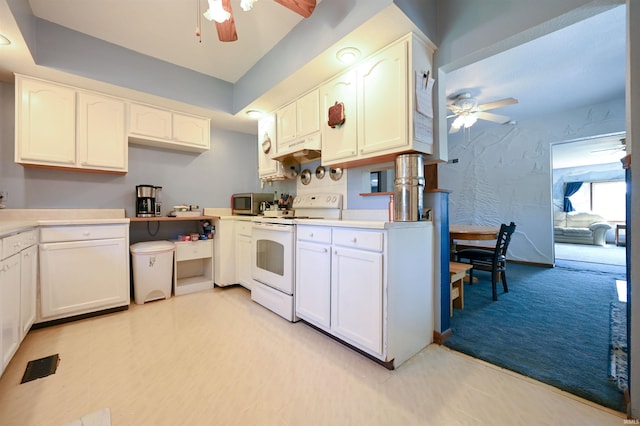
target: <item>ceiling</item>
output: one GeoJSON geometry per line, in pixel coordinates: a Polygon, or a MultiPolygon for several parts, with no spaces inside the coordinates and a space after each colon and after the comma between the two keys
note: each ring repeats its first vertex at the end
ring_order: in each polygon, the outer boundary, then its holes
{"type": "MultiPolygon", "coordinates": [[[[256,1],[251,11],[243,12],[237,0],[231,2],[238,38],[236,42],[224,43],[219,41],[214,23],[200,17],[196,12],[199,4],[202,13],[208,9],[207,0],[120,0],[98,1],[76,0],[29,0],[34,16],[155,58],[233,83],[237,82],[246,72],[304,18],[272,0],[256,1]],[[199,20],[201,24],[201,43],[194,33],[199,20]]],[[[317,0],[318,5],[323,0],[317,0]]]]}
{"type": "MultiPolygon", "coordinates": [[[[240,9],[238,0],[231,0],[239,39],[231,43],[219,43],[214,24],[202,18],[202,42],[194,35],[198,18],[197,7],[198,1],[203,12],[207,8],[206,0],[112,0],[106,1],[68,0],[29,0],[34,15],[38,17],[146,55],[232,83],[236,82],[293,29],[304,18],[271,0],[258,0],[251,11],[245,12],[240,9]]],[[[622,97],[625,89],[625,7],[621,6],[448,73],[446,83],[447,97],[469,91],[481,104],[508,97],[517,98],[520,103],[490,111],[509,117],[517,122],[563,110],[622,97]]],[[[15,50],[3,49],[0,64],[0,79],[5,79],[14,71],[34,66],[5,0],[0,0],[0,32],[16,39],[15,50]]],[[[240,122],[237,131],[256,132],[255,123],[243,117],[227,115],[224,120],[240,122]]],[[[471,130],[476,131],[501,124],[479,121],[471,130]]],[[[327,62],[315,61],[307,68],[324,69],[327,62]]],[[[361,33],[360,40],[376,37],[375,32],[361,33]]],[[[321,19],[317,13],[307,19],[321,19]]],[[[283,93],[283,86],[271,91],[283,93]]],[[[292,84],[291,78],[283,83],[292,84]]],[[[378,25],[378,32],[385,30],[378,25]]]]}
{"type": "MultiPolygon", "coordinates": [[[[505,116],[516,122],[624,97],[626,64],[626,7],[623,5],[581,21],[447,74],[446,94],[449,99],[462,92],[468,92],[477,99],[479,104],[491,102],[510,97],[518,99],[517,104],[488,111],[505,116]]],[[[554,162],[564,167],[611,162],[617,162],[620,156],[615,150],[599,151],[618,146],[620,136],[564,144],[562,148],[554,149],[554,162]]],[[[480,120],[469,129],[473,133],[501,124],[480,120]]],[[[461,131],[452,137],[460,137],[465,133],[461,131]]],[[[447,120],[450,127],[453,118],[447,120]]]]}

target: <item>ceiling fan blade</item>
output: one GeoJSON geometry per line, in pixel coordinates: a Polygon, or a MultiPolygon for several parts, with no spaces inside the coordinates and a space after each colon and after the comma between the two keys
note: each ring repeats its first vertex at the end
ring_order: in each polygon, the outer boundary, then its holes
{"type": "Polygon", "coordinates": [[[518,103],[518,100],[514,98],[510,97],[511,98],[507,98],[500,100],[492,102],[481,104],[477,106],[477,110],[480,111],[485,111],[491,109],[497,108],[518,103]]]}
{"type": "Polygon", "coordinates": [[[502,124],[508,123],[510,121],[510,117],[487,112],[483,112],[481,111],[476,113],[477,118],[502,124]]]}
{"type": "Polygon", "coordinates": [[[298,14],[306,18],[310,17],[314,10],[316,6],[316,0],[275,0],[276,2],[298,14]]]}
{"type": "Polygon", "coordinates": [[[215,22],[216,28],[220,42],[232,42],[238,40],[233,14],[230,2],[230,0],[222,0],[223,9],[231,14],[229,19],[221,23],[215,22]]]}
{"type": "Polygon", "coordinates": [[[448,133],[451,134],[457,133],[461,128],[462,127],[458,127],[451,125],[448,133]]]}

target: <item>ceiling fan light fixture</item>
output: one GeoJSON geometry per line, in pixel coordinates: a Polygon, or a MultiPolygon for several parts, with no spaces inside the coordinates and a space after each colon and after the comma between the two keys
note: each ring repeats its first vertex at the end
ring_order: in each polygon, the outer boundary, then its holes
{"type": "Polygon", "coordinates": [[[253,8],[254,3],[258,0],[241,0],[240,5],[240,6],[244,12],[249,11],[253,8]]]}
{"type": "Polygon", "coordinates": [[[224,9],[221,0],[208,0],[209,8],[203,15],[207,20],[216,22],[221,23],[226,21],[230,18],[231,14],[224,9]]]}
{"type": "Polygon", "coordinates": [[[346,47],[341,49],[337,52],[336,56],[339,61],[343,63],[348,64],[355,62],[360,56],[360,52],[357,48],[351,47],[346,47]]]}

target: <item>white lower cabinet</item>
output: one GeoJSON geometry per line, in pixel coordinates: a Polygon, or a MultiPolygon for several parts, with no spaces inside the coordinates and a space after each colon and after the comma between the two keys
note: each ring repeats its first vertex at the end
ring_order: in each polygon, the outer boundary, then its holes
{"type": "Polygon", "coordinates": [[[382,264],[382,253],[364,251],[334,246],[332,256],[331,295],[332,293],[331,327],[336,336],[340,337],[366,351],[382,356],[382,321],[383,307],[382,303],[383,289],[382,264]]]}
{"type": "Polygon", "coordinates": [[[395,368],[433,341],[433,231],[431,222],[405,222],[385,225],[384,229],[353,228],[329,226],[297,225],[296,260],[296,315],[303,320],[326,331],[341,340],[395,368]]]}
{"type": "Polygon", "coordinates": [[[0,241],[0,311],[0,375],[2,373],[17,350],[21,341],[29,330],[34,321],[36,295],[37,275],[35,269],[37,265],[37,232],[33,230],[28,230],[4,237],[0,241]]]}
{"type": "Polygon", "coordinates": [[[21,282],[20,275],[20,264],[21,256],[19,253],[1,261],[0,266],[0,301],[1,315],[0,324],[2,327],[1,339],[2,345],[2,358],[0,362],[3,371],[15,353],[20,343],[20,286],[21,282]]]}
{"type": "Polygon", "coordinates": [[[214,275],[213,254],[213,238],[208,240],[190,241],[179,241],[175,242],[176,248],[174,272],[175,273],[174,280],[175,285],[174,292],[176,296],[205,290],[213,288],[214,275]]]}
{"type": "Polygon", "coordinates": [[[236,284],[235,249],[235,226],[236,222],[233,217],[228,216],[213,220],[216,231],[214,239],[214,281],[215,285],[222,287],[236,284]]]}
{"type": "Polygon", "coordinates": [[[35,321],[36,315],[37,285],[38,257],[38,246],[34,244],[21,252],[21,287],[20,310],[20,335],[22,341],[35,321]]]}
{"type": "Polygon", "coordinates": [[[250,290],[253,288],[252,267],[252,261],[253,257],[251,229],[252,225],[251,221],[238,221],[235,226],[236,232],[235,257],[236,261],[236,273],[237,283],[250,290]]]}
{"type": "MultiPolygon", "coordinates": [[[[296,263],[296,312],[298,316],[329,332],[331,325],[331,288],[330,284],[331,274],[331,248],[330,244],[311,242],[299,238],[297,242],[296,263]]],[[[309,226],[303,230],[313,232],[309,226]]],[[[327,228],[330,237],[331,229],[327,228]]]]}
{"type": "Polygon", "coordinates": [[[129,241],[128,224],[110,224],[108,225],[82,225],[41,227],[40,233],[40,307],[36,321],[41,322],[69,317],[127,305],[130,301],[129,278],[129,241]]]}

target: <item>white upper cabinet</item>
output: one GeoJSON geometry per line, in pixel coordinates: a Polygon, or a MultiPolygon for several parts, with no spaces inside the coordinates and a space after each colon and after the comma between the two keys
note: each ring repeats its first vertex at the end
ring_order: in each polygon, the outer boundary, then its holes
{"type": "Polygon", "coordinates": [[[208,150],[210,146],[210,120],[208,119],[174,112],[172,115],[173,133],[173,140],[178,143],[195,147],[196,148],[204,150],[208,150]]]}
{"type": "Polygon", "coordinates": [[[126,140],[125,115],[125,103],[121,100],[101,95],[79,92],[78,97],[78,107],[77,138],[78,158],[80,167],[119,171],[127,168],[127,143],[121,143],[126,140]],[[121,141],[115,144],[114,141],[121,141]]]}
{"type": "Polygon", "coordinates": [[[291,103],[276,111],[277,131],[277,150],[278,154],[283,154],[295,150],[297,145],[304,142],[304,138],[320,131],[319,96],[319,90],[315,89],[291,103]]]}
{"type": "Polygon", "coordinates": [[[407,132],[407,110],[409,106],[407,102],[408,95],[407,78],[407,42],[401,42],[382,51],[358,67],[358,80],[360,97],[358,102],[359,132],[360,136],[358,153],[364,155],[408,145],[407,132]]]}
{"type": "Polygon", "coordinates": [[[19,164],[60,168],[123,173],[127,171],[127,145],[125,127],[125,104],[123,100],[85,91],[62,85],[16,75],[16,120],[15,161],[19,164]]]}
{"type": "Polygon", "coordinates": [[[321,128],[322,128],[322,160],[323,164],[329,164],[334,161],[357,156],[357,89],[356,70],[354,69],[331,80],[320,88],[321,110],[323,113],[321,128]],[[328,119],[328,109],[337,102],[342,103],[344,106],[345,121],[342,125],[331,128],[327,123],[328,119]]]}
{"type": "Polygon", "coordinates": [[[272,159],[272,156],[277,152],[276,141],[276,131],[275,114],[269,114],[262,117],[258,123],[258,156],[259,178],[266,180],[273,180],[284,179],[284,172],[282,164],[278,161],[272,159]]]}
{"type": "Polygon", "coordinates": [[[129,129],[129,134],[132,135],[146,136],[161,139],[170,140],[172,135],[171,130],[172,122],[171,111],[161,109],[139,104],[131,103],[129,107],[130,114],[129,129]]]}
{"type": "Polygon", "coordinates": [[[210,119],[141,104],[131,103],[129,107],[129,132],[130,142],[172,149],[201,152],[210,149],[210,119]]]}
{"type": "Polygon", "coordinates": [[[16,75],[16,140],[15,159],[16,163],[71,167],[75,167],[76,161],[76,148],[75,131],[76,118],[75,89],[38,80],[27,79],[16,75]]]}
{"type": "Polygon", "coordinates": [[[319,91],[316,89],[298,99],[296,103],[296,137],[303,137],[319,131],[320,130],[319,117],[319,91]]]}
{"type": "Polygon", "coordinates": [[[326,83],[321,88],[321,96],[323,104],[323,115],[327,114],[327,109],[336,102],[344,102],[345,122],[342,126],[334,128],[329,127],[325,119],[322,123],[322,164],[350,167],[393,160],[397,154],[414,151],[429,154],[433,154],[433,119],[416,112],[416,74],[421,75],[431,70],[432,49],[426,45],[415,35],[410,33],[366,59],[356,67],[326,83]]]}

